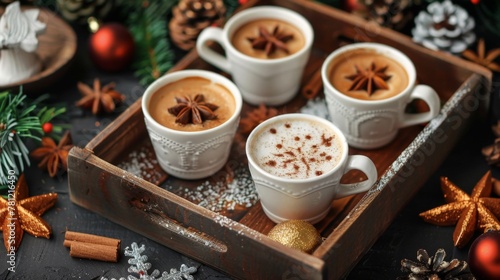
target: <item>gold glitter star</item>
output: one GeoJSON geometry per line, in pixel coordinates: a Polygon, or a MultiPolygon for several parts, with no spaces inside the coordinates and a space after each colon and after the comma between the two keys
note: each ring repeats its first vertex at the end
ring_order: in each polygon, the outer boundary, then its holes
{"type": "Polygon", "coordinates": [[[447,177],[441,177],[441,185],[444,197],[448,204],[443,205],[419,214],[427,222],[441,226],[450,226],[456,224],[455,230],[453,234],[454,245],[460,249],[467,244],[476,230],[481,230],[486,231],[489,229],[500,230],[500,223],[497,217],[500,217],[500,198],[491,198],[492,186],[491,172],[489,170],[475,186],[470,196],[451,182],[447,177]]]}
{"type": "Polygon", "coordinates": [[[28,193],[28,189],[23,173],[19,178],[16,184],[16,188],[14,193],[8,195],[8,200],[0,196],[0,229],[3,233],[4,244],[8,252],[12,251],[16,251],[20,244],[24,231],[36,237],[43,237],[49,239],[51,232],[51,227],[40,217],[43,213],[54,205],[57,199],[57,194],[53,193],[45,194],[29,197],[28,193]]]}

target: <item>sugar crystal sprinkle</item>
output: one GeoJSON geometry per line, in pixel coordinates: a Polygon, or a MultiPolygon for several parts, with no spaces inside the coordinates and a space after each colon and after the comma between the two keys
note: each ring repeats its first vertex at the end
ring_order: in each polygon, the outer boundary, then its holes
{"type": "Polygon", "coordinates": [[[235,210],[238,207],[250,208],[257,202],[258,198],[252,178],[247,168],[241,165],[234,169],[234,177],[232,181],[228,182],[221,180],[215,182],[208,180],[193,188],[178,187],[169,185],[166,186],[166,189],[203,207],[214,212],[229,211],[235,210]]]}
{"type": "Polygon", "coordinates": [[[138,177],[149,181],[155,178],[151,178],[156,175],[153,171],[158,163],[155,157],[150,150],[147,149],[147,147],[143,146],[138,150],[135,150],[130,153],[125,161],[119,163],[117,166],[122,169],[138,177]]]}

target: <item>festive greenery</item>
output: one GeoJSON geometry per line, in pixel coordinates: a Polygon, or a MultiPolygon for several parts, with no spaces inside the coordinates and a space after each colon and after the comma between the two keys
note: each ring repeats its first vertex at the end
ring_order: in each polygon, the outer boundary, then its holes
{"type": "MultiPolygon", "coordinates": [[[[13,171],[19,176],[24,171],[25,167],[30,165],[29,152],[25,142],[28,139],[40,140],[44,132],[42,128],[43,124],[49,123],[55,118],[66,112],[66,108],[62,107],[52,107],[42,106],[41,103],[47,96],[42,96],[32,102],[28,101],[27,96],[20,92],[16,94],[7,92],[0,93],[0,189],[6,189],[8,175],[13,171]]],[[[51,124],[51,131],[46,135],[56,138],[66,125],[55,125],[51,124]]]]}
{"type": "MultiPolygon", "coordinates": [[[[147,85],[168,71],[174,65],[174,53],[170,44],[168,33],[168,27],[169,13],[171,9],[178,1],[159,1],[136,0],[132,1],[125,1],[121,4],[126,18],[126,23],[130,30],[136,43],[136,56],[133,65],[137,77],[139,78],[142,85],[147,85]]],[[[239,6],[238,0],[225,0],[224,2],[227,7],[227,17],[239,6]]]]}
{"type": "Polygon", "coordinates": [[[500,13],[500,1],[481,1],[476,5],[476,9],[478,16],[477,18],[481,21],[488,30],[497,36],[500,36],[500,17],[498,16],[500,13]]]}
{"type": "Polygon", "coordinates": [[[141,84],[146,85],[158,78],[173,66],[174,55],[168,40],[167,27],[167,19],[166,14],[171,8],[176,1],[157,1],[136,0],[132,1],[124,1],[123,5],[124,11],[128,15],[126,21],[136,43],[136,57],[133,66],[135,70],[135,74],[139,77],[141,84]]]}

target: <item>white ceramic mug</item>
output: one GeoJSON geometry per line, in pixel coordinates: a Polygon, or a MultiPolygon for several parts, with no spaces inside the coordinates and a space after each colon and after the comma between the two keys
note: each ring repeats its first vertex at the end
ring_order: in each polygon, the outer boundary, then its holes
{"type": "Polygon", "coordinates": [[[413,63],[408,57],[398,50],[392,47],[376,43],[356,43],[339,48],[328,56],[323,64],[321,72],[325,96],[332,122],[341,129],[351,146],[366,149],[378,148],[387,144],[395,138],[399,129],[404,127],[427,122],[439,114],[440,108],[440,100],[435,90],[426,85],[416,85],[416,71],[413,63]],[[329,73],[333,61],[344,55],[346,60],[349,59],[347,53],[357,49],[365,49],[372,52],[379,53],[396,61],[405,69],[408,76],[408,84],[402,92],[390,98],[377,100],[364,100],[353,98],[342,93],[333,86],[329,80],[329,73]],[[427,112],[412,114],[405,112],[407,105],[415,99],[422,99],[431,109],[427,112]]]}
{"type": "Polygon", "coordinates": [[[216,73],[203,70],[183,70],[181,71],[169,73],[161,77],[151,84],[146,90],[142,98],[142,110],[144,114],[146,126],[156,154],[160,166],[169,174],[182,179],[197,179],[207,177],[212,175],[223,167],[227,161],[233,141],[239,122],[242,105],[242,97],[236,85],[226,78],[216,73]],[[148,111],[150,101],[153,94],[165,85],[187,77],[199,77],[207,79],[223,86],[231,93],[234,98],[235,104],[234,112],[230,118],[225,122],[217,126],[207,130],[195,131],[181,131],[165,127],[156,121],[148,111]]]}
{"type": "Polygon", "coordinates": [[[201,58],[232,75],[233,80],[240,90],[244,100],[249,103],[256,105],[262,103],[269,105],[279,105],[285,103],[293,98],[299,89],[304,68],[308,60],[314,36],[312,27],[306,19],[297,13],[285,8],[270,6],[260,6],[242,11],[231,17],[222,29],[217,27],[206,27],[198,37],[196,47],[201,58]],[[281,20],[289,23],[300,29],[305,38],[305,45],[301,50],[286,57],[274,59],[262,59],[251,57],[240,52],[231,43],[232,36],[239,27],[250,21],[269,18],[281,20]],[[225,50],[226,57],[214,51],[207,46],[207,41],[214,41],[220,44],[225,50]]]}
{"type": "MultiPolygon", "coordinates": [[[[262,123],[253,130],[247,139],[246,150],[250,170],[263,210],[270,219],[276,223],[293,219],[303,220],[313,223],[318,222],[328,214],[333,200],[339,198],[366,191],[371,188],[377,179],[377,171],[375,165],[368,157],[361,155],[348,155],[348,144],[341,131],[329,121],[313,115],[295,113],[280,115],[269,119],[262,123]],[[295,178],[284,175],[274,174],[264,168],[261,155],[256,153],[256,149],[263,151],[275,143],[271,141],[262,141],[258,135],[277,126],[278,131],[284,122],[294,125],[294,123],[305,123],[320,127],[318,131],[333,136],[336,142],[332,146],[324,147],[327,153],[331,151],[336,153],[335,165],[330,169],[319,175],[315,173],[303,178],[295,178]],[[353,169],[362,171],[368,177],[365,181],[349,184],[341,184],[340,180],[344,174],[353,169]]],[[[317,141],[305,133],[298,138],[310,137],[311,141],[317,141]]],[[[306,145],[299,143],[297,149],[303,150],[306,145]]],[[[283,133],[290,137],[296,138],[294,133],[283,133]]],[[[275,166],[279,168],[283,162],[281,162],[275,166]]],[[[308,160],[318,160],[316,159],[308,158],[308,160]]],[[[279,138],[277,143],[282,143],[279,138]]]]}

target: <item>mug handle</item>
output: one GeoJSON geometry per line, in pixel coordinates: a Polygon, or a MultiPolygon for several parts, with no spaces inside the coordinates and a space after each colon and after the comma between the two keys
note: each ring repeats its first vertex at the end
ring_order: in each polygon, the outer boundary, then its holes
{"type": "Polygon", "coordinates": [[[434,89],[426,85],[417,85],[413,90],[410,96],[410,99],[408,103],[416,99],[420,99],[426,102],[430,109],[428,112],[413,114],[409,114],[405,113],[399,125],[400,128],[409,126],[421,123],[424,123],[429,121],[439,114],[440,108],[440,100],[438,95],[434,89]]]}
{"type": "Polygon", "coordinates": [[[228,59],[222,55],[214,51],[208,47],[206,43],[209,41],[214,41],[221,45],[226,52],[225,46],[223,42],[223,29],[216,27],[207,27],[202,31],[197,40],[196,44],[196,48],[201,58],[213,65],[230,74],[231,74],[230,65],[228,59]]]}
{"type": "Polygon", "coordinates": [[[345,169],[344,174],[351,170],[359,170],[363,172],[367,176],[367,180],[361,182],[348,184],[341,184],[335,198],[336,199],[340,198],[354,194],[360,193],[368,190],[371,188],[378,178],[377,170],[372,160],[365,156],[361,155],[353,155],[348,157],[345,169]]]}

